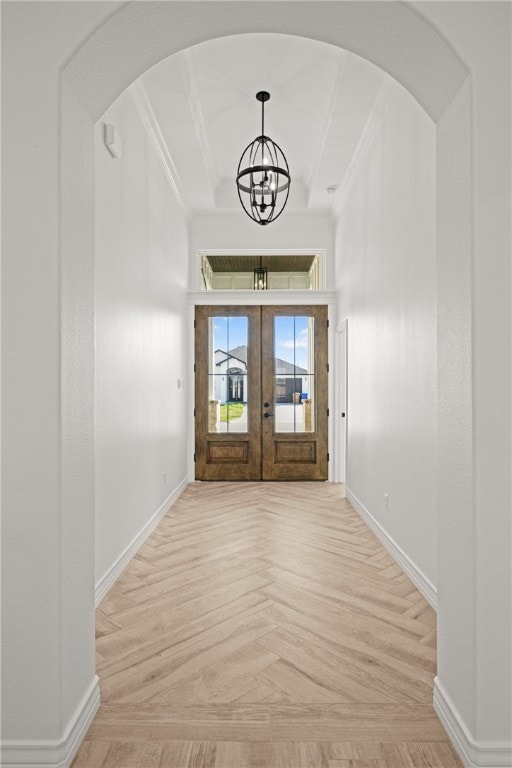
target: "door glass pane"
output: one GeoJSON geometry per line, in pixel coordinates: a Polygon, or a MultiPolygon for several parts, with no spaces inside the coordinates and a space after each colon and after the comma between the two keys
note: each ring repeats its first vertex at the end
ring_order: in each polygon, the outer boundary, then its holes
{"type": "Polygon", "coordinates": [[[211,316],[209,320],[209,357],[208,370],[209,376],[208,401],[208,432],[248,432],[248,372],[247,368],[248,354],[248,318],[244,316],[211,316]]]}
{"type": "Polygon", "coordinates": [[[295,433],[314,432],[315,396],[314,347],[314,317],[298,316],[275,316],[274,324],[274,432],[291,432],[295,433]]]}

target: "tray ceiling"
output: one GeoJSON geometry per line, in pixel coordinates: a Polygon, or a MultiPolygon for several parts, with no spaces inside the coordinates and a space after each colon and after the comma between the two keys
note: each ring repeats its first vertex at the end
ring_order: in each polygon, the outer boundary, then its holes
{"type": "Polygon", "coordinates": [[[384,72],[360,57],[333,46],[299,37],[273,34],[248,34],[208,41],[166,59],[145,73],[131,88],[139,111],[166,164],[176,192],[187,212],[202,212],[240,207],[235,184],[236,169],[243,150],[260,132],[260,106],[254,97],[257,90],[268,90],[272,97],[266,106],[266,131],[282,148],[289,162],[292,182],[288,206],[314,212],[335,211],[361,149],[367,141],[386,106],[392,87],[400,87],[384,72]],[[328,193],[327,187],[335,187],[334,193],[328,193]]]}

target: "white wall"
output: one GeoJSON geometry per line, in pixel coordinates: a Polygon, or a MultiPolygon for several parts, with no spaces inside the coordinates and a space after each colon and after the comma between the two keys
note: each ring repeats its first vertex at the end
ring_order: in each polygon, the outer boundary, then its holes
{"type": "Polygon", "coordinates": [[[360,164],[337,224],[336,247],[336,283],[339,296],[340,320],[348,319],[347,489],[378,522],[431,584],[436,585],[436,264],[435,235],[435,124],[404,89],[397,85],[392,92],[385,116],[360,164]],[[385,509],[384,494],[388,494],[389,509],[385,509]]]}
{"type": "Polygon", "coordinates": [[[96,509],[96,583],[101,582],[131,542],[186,476],[187,445],[186,404],[187,389],[178,387],[178,379],[185,381],[186,363],[186,292],[188,248],[187,223],[175,198],[156,152],[147,135],[129,92],[125,92],[107,112],[96,128],[96,372],[95,385],[96,509]],[[122,140],[122,158],[113,159],[103,144],[103,122],[112,124],[122,140]]]}
{"type": "Polygon", "coordinates": [[[193,217],[190,227],[190,290],[201,290],[202,286],[198,278],[198,250],[234,249],[291,250],[295,248],[316,250],[326,249],[326,264],[321,266],[325,271],[325,285],[327,289],[332,286],[334,243],[334,227],[331,217],[327,215],[307,213],[287,208],[280,218],[267,227],[256,224],[241,209],[233,211],[219,210],[211,214],[199,214],[193,217]]]}
{"type": "Polygon", "coordinates": [[[435,694],[439,711],[444,711],[451,735],[459,742],[472,766],[512,766],[512,579],[511,556],[511,247],[511,117],[512,5],[501,2],[420,2],[415,7],[445,34],[470,70],[471,78],[438,123],[438,180],[442,193],[438,195],[438,270],[440,311],[438,348],[439,456],[439,563],[438,672],[435,694]],[[456,184],[465,189],[453,194],[456,184]]]}
{"type": "MultiPolygon", "coordinates": [[[[72,55],[88,30],[96,28],[118,5],[114,3],[2,3],[2,417],[2,736],[13,749],[2,755],[3,762],[16,753],[18,763],[62,755],[77,736],[71,728],[94,709],[97,693],[94,680],[93,560],[92,423],[92,413],[80,425],[80,442],[69,439],[69,426],[82,404],[91,405],[92,373],[83,336],[92,339],[92,327],[83,301],[91,303],[92,288],[82,274],[79,293],[69,292],[63,304],[62,281],[70,282],[62,249],[66,233],[61,228],[61,199],[71,199],[79,186],[80,205],[74,208],[74,227],[78,228],[83,217],[92,217],[93,188],[76,168],[91,167],[93,154],[83,153],[72,131],[62,133],[59,127],[61,99],[61,64],[72,55]],[[63,359],[63,340],[73,316],[80,328],[70,344],[77,350],[80,387],[71,394],[63,385],[69,358],[63,359]],[[61,152],[63,148],[76,172],[71,175],[73,187],[60,191],[61,152]],[[70,504],[65,475],[68,468],[77,482],[80,492],[70,504]]],[[[93,242],[85,236],[72,257],[82,267],[92,272],[93,242]]],[[[80,104],[72,106],[69,117],[84,120],[80,104]]]]}
{"type": "MultiPolygon", "coordinates": [[[[455,273],[458,262],[469,270],[469,290],[460,299],[460,316],[475,324],[463,336],[472,358],[462,374],[451,359],[448,345],[438,359],[446,408],[441,426],[444,449],[453,457],[449,466],[439,465],[440,484],[439,649],[440,677],[451,701],[455,732],[477,747],[478,766],[510,765],[510,673],[510,187],[510,4],[499,2],[362,3],[326,3],[321,15],[315,2],[302,2],[299,14],[289,4],[253,3],[218,3],[214,9],[191,3],[144,3],[115,4],[91,2],[3,3],[2,8],[3,191],[3,452],[2,711],[6,764],[59,764],[59,756],[81,737],[74,724],[87,722],[87,695],[94,678],[93,517],[90,434],[92,422],[91,349],[92,286],[70,276],[70,268],[93,271],[93,213],[80,204],[93,199],[92,125],[130,82],[162,57],[207,37],[261,28],[313,36],[357,52],[398,77],[440,121],[439,156],[447,164],[461,126],[472,133],[463,176],[447,166],[437,189],[441,202],[471,197],[461,228],[448,217],[438,232],[441,257],[455,273]],[[469,71],[471,100],[460,120],[445,111],[469,71]],[[460,632],[461,608],[468,611],[470,632],[460,632]],[[460,457],[459,437],[472,442],[469,456],[460,457]],[[466,504],[466,465],[474,469],[466,504]],[[432,18],[432,27],[421,23],[417,10],[432,18]],[[469,404],[458,422],[460,398],[469,404]],[[61,498],[63,468],[69,492],[61,498]],[[452,45],[466,64],[453,62],[452,45]],[[69,351],[74,351],[77,367],[69,366],[69,351]],[[69,424],[70,411],[82,419],[69,424]],[[455,568],[451,553],[461,555],[455,568]]],[[[445,282],[439,312],[448,327],[447,309],[461,286],[445,282]]]]}

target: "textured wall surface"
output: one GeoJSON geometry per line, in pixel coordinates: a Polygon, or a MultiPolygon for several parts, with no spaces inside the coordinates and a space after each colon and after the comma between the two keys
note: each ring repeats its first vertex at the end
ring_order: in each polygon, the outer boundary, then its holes
{"type": "Polygon", "coordinates": [[[438,635],[439,679],[477,743],[476,765],[511,765],[512,688],[511,455],[511,235],[510,231],[511,125],[511,4],[479,2],[465,4],[463,24],[457,3],[417,3],[418,10],[444,31],[471,72],[471,80],[438,123],[438,161],[441,193],[438,199],[439,270],[441,279],[443,336],[439,338],[440,401],[439,424],[445,470],[439,490],[439,579],[446,586],[441,595],[438,635]],[[457,197],[450,192],[457,184],[461,188],[457,197]]]}
{"type": "Polygon", "coordinates": [[[68,103],[69,132],[60,133],[60,67],[88,33],[118,6],[108,3],[8,3],[2,5],[2,311],[3,315],[2,362],[2,477],[2,737],[9,740],[58,741],[94,677],[94,658],[91,589],[93,582],[93,547],[92,422],[92,372],[82,336],[68,333],[68,345],[76,350],[76,373],[82,384],[72,393],[64,392],[63,328],[70,332],[69,317],[75,316],[80,330],[92,341],[92,283],[82,282],[77,295],[69,280],[66,295],[67,315],[61,303],[63,274],[60,185],[61,147],[73,158],[74,170],[66,187],[67,200],[72,200],[72,187],[80,186],[79,201],[73,212],[75,228],[80,217],[87,217],[90,232],[73,256],[84,266],[87,277],[92,274],[92,186],[76,168],[91,167],[92,155],[81,155],[74,122],[87,120],[79,102],[68,103]],[[76,433],[82,440],[71,438],[68,428],[83,395],[90,412],[76,433]],[[67,477],[77,477],[81,493],[69,504],[67,477]],[[88,303],[88,317],[77,311],[83,299],[88,303]]]}
{"type": "Polygon", "coordinates": [[[336,283],[340,298],[340,320],[348,319],[348,406],[347,487],[434,586],[437,582],[436,473],[436,274],[435,223],[435,125],[404,88],[396,87],[391,94],[383,120],[360,165],[337,224],[336,259],[336,283]],[[383,496],[388,493],[388,509],[383,496]]]}
{"type": "Polygon", "coordinates": [[[188,269],[187,225],[156,153],[136,110],[129,92],[125,92],[106,113],[96,128],[96,368],[95,372],[96,520],[96,583],[100,580],[166,499],[185,478],[187,457],[187,392],[192,389],[191,382],[185,382],[186,362],[186,284],[188,269]],[[122,142],[122,157],[113,159],[103,144],[103,122],[112,123],[122,142]],[[178,389],[178,379],[186,385],[178,389]]]}

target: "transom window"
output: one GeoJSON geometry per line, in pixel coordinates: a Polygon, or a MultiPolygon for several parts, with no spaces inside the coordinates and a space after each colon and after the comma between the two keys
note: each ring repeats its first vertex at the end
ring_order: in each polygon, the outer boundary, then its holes
{"type": "Polygon", "coordinates": [[[254,270],[263,267],[266,271],[266,288],[272,290],[323,290],[322,261],[322,252],[311,252],[262,253],[212,252],[201,252],[200,256],[202,289],[207,291],[216,290],[255,290],[254,270]]]}

